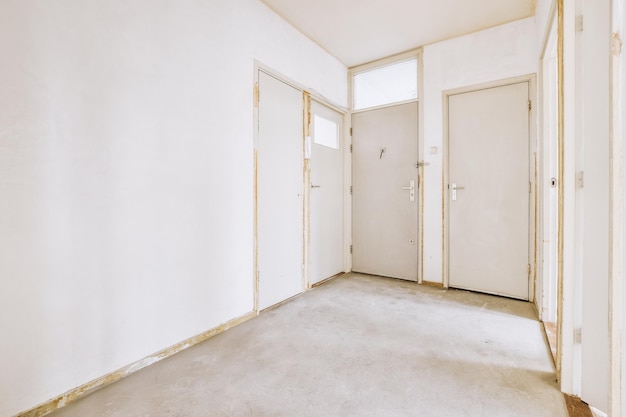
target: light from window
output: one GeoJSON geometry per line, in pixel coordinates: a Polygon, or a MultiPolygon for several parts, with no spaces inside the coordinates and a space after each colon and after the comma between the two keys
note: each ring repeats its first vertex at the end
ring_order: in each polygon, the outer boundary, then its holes
{"type": "Polygon", "coordinates": [[[338,124],[332,121],[315,114],[313,120],[313,134],[315,143],[321,145],[334,149],[339,149],[338,130],[338,124]]]}
{"type": "Polygon", "coordinates": [[[353,106],[354,110],[358,110],[411,100],[417,99],[417,59],[405,61],[357,74],[353,78],[353,106]]]}

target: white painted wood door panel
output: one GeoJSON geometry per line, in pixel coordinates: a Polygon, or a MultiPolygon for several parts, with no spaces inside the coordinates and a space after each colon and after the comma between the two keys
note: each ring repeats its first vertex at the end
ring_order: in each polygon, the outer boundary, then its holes
{"type": "Polygon", "coordinates": [[[529,240],[529,135],[528,82],[514,84],[449,96],[448,110],[449,124],[448,160],[450,189],[454,183],[458,187],[455,200],[453,190],[449,189],[449,286],[529,300],[528,266],[529,240]]]}
{"type": "Polygon", "coordinates": [[[353,242],[353,271],[414,281],[418,280],[418,170],[416,166],[418,159],[418,103],[414,102],[353,114],[352,118],[353,138],[353,242]],[[411,191],[403,188],[409,188],[412,180],[415,194],[412,202],[410,197],[411,191]]]}
{"type": "Polygon", "coordinates": [[[342,138],[343,126],[341,114],[313,100],[311,107],[312,120],[311,171],[310,212],[310,261],[309,280],[312,285],[343,272],[343,237],[344,223],[343,186],[344,182],[343,169],[343,143],[342,138]],[[330,142],[325,144],[317,143],[324,137],[334,134],[336,139],[335,143],[330,142]]]}
{"type": "Polygon", "coordinates": [[[269,75],[259,71],[258,162],[258,279],[258,300],[260,309],[264,309],[287,299],[303,291],[303,101],[301,92],[269,75]]]}

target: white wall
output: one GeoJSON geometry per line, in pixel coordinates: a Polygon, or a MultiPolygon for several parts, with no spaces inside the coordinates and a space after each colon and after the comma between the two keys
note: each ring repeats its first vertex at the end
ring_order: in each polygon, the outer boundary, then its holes
{"type": "Polygon", "coordinates": [[[546,39],[553,14],[556,15],[556,4],[555,0],[537,0],[536,5],[535,16],[537,35],[536,40],[537,54],[540,58],[546,39]]]}
{"type": "Polygon", "coordinates": [[[86,382],[253,310],[253,59],[257,59],[341,105],[347,105],[347,69],[256,0],[175,1],[23,0],[0,2],[0,268],[0,331],[3,337],[0,346],[0,415],[13,415],[86,382]]]}
{"type": "Polygon", "coordinates": [[[423,55],[424,65],[424,87],[423,96],[424,116],[424,138],[423,160],[431,164],[424,169],[424,281],[443,283],[442,254],[442,201],[443,183],[442,170],[443,142],[443,93],[448,90],[529,74],[536,72],[538,63],[536,48],[536,30],[534,17],[521,20],[465,36],[424,47],[423,55]],[[437,148],[437,154],[430,153],[433,147],[437,148]]]}

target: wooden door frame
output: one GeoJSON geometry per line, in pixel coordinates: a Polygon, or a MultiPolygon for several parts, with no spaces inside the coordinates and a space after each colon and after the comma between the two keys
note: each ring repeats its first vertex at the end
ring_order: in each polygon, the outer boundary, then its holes
{"type": "Polygon", "coordinates": [[[520,76],[443,91],[443,132],[444,136],[443,145],[442,184],[442,222],[443,226],[442,235],[442,256],[443,282],[444,288],[449,288],[450,232],[450,210],[449,193],[447,187],[449,180],[449,98],[455,95],[473,92],[527,82],[529,90],[529,99],[532,104],[529,114],[529,136],[528,140],[529,162],[529,181],[531,185],[531,191],[529,198],[528,262],[531,268],[528,281],[528,302],[534,302],[534,297],[536,274],[537,218],[536,214],[537,210],[538,198],[536,190],[537,178],[537,168],[536,107],[536,74],[529,74],[520,76]]]}

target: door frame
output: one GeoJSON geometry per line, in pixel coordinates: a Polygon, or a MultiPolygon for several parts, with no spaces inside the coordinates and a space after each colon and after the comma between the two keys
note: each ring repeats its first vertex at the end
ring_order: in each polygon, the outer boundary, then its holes
{"type": "MultiPolygon", "coordinates": [[[[418,278],[417,283],[422,285],[424,273],[424,253],[423,249],[424,237],[424,185],[425,166],[423,158],[424,152],[424,100],[423,96],[424,88],[424,78],[423,47],[415,49],[350,68],[348,72],[348,110],[345,123],[347,141],[346,145],[350,150],[352,146],[352,115],[357,113],[395,106],[412,102],[418,102],[418,153],[417,157],[420,164],[418,171],[417,185],[418,223],[417,262],[418,278]],[[412,59],[417,59],[417,98],[359,110],[353,110],[354,86],[353,81],[355,75],[412,59]]],[[[346,207],[348,215],[349,232],[347,236],[348,247],[347,260],[348,270],[352,270],[352,258],[351,254],[352,240],[352,201],[350,193],[346,207]]],[[[348,181],[348,192],[352,181],[352,158],[351,150],[347,152],[346,177],[348,181]]]]}
{"type": "MultiPolygon", "coordinates": [[[[304,112],[303,116],[302,137],[304,153],[302,157],[304,173],[303,188],[303,211],[302,215],[303,227],[302,246],[303,250],[302,257],[302,287],[303,293],[311,288],[309,281],[310,224],[310,166],[309,161],[306,157],[307,139],[310,129],[310,100],[314,100],[340,113],[343,120],[344,131],[339,134],[347,172],[351,172],[351,158],[346,149],[348,149],[347,141],[348,109],[332,102],[313,90],[283,75],[278,71],[257,60],[254,60],[253,91],[253,211],[253,268],[252,275],[253,297],[253,311],[259,315],[259,276],[258,271],[259,263],[258,240],[258,164],[259,138],[259,73],[262,72],[274,78],[299,91],[302,95],[304,112]]],[[[350,224],[351,208],[350,204],[345,204],[343,216],[344,222],[344,236],[351,236],[350,224]]],[[[344,272],[348,272],[350,268],[349,261],[349,245],[350,239],[345,238],[343,248],[344,272]]],[[[351,180],[349,176],[344,175],[344,201],[350,201],[349,186],[351,180]]]]}
{"type": "Polygon", "coordinates": [[[537,229],[537,211],[538,207],[537,182],[537,173],[536,102],[536,74],[529,74],[515,77],[448,90],[443,92],[443,129],[444,135],[442,177],[443,226],[442,236],[443,282],[444,288],[449,288],[450,232],[450,210],[449,193],[447,187],[449,180],[449,97],[455,95],[527,82],[529,90],[529,99],[531,103],[529,118],[529,141],[528,145],[529,159],[529,181],[531,185],[531,191],[529,197],[528,263],[530,264],[530,270],[528,282],[528,302],[534,302],[534,295],[537,274],[536,241],[538,236],[537,229]]]}

